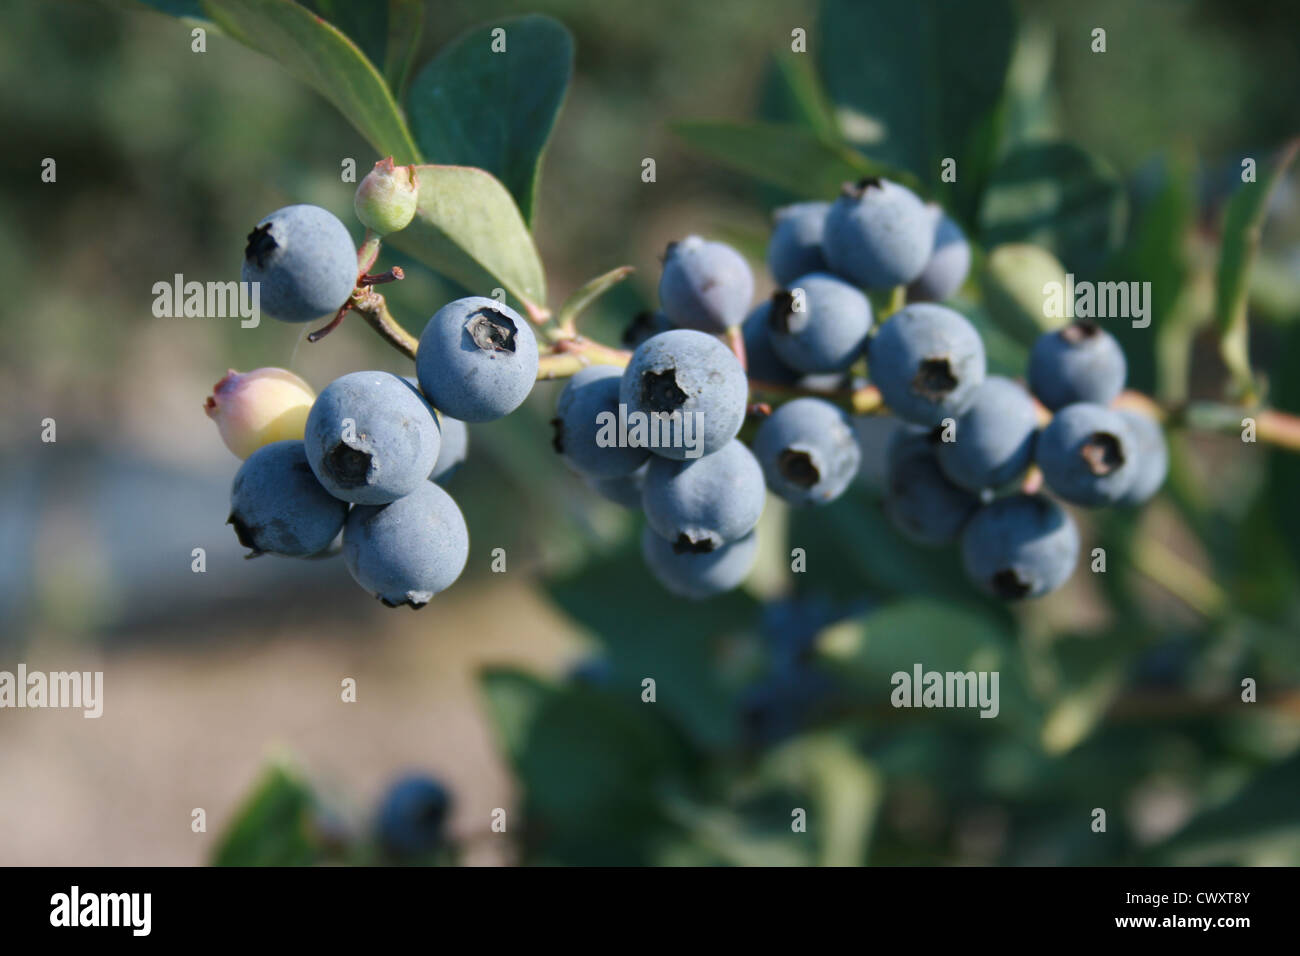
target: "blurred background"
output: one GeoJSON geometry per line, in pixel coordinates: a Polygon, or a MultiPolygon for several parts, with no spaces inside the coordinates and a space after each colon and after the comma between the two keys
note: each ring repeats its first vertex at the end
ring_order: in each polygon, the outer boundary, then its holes
{"type": "MultiPolygon", "coordinates": [[[[359,829],[392,776],[416,768],[444,779],[455,798],[451,826],[467,862],[876,862],[881,863],[1300,862],[1300,626],[1296,465],[1230,434],[1180,437],[1171,492],[1140,514],[1084,526],[1117,554],[1102,584],[1081,569],[1065,592],[1016,611],[988,607],[960,582],[953,556],[916,552],[882,522],[870,473],[848,500],[793,522],[773,501],[764,520],[771,544],[746,593],[685,609],[653,590],[625,545],[638,519],[593,495],[554,460],[546,424],[561,386],[544,383],[516,416],[471,430],[471,456],[448,486],[467,516],[473,549],[464,579],[423,611],[387,610],[355,588],[340,560],[245,559],[225,521],[236,462],[201,409],[226,368],[289,367],[318,389],[348,370],[411,367],[354,319],[315,345],[295,326],[152,316],[155,281],[235,279],[247,229],[268,211],[293,202],[320,203],[359,232],[339,163],[350,156],[363,173],[378,156],[330,105],[268,60],[213,31],[204,54],[191,53],[190,25],[137,4],[18,0],[0,8],[0,96],[7,135],[0,200],[0,407],[0,670],[104,670],[104,717],[88,721],[75,711],[0,710],[0,864],[202,864],[270,760],[284,759],[308,779],[343,827],[359,829]],[[988,651],[1024,692],[1003,686],[1005,721],[894,712],[853,683],[887,664],[854,650],[874,631],[908,643],[908,661],[988,651]],[[574,665],[612,659],[522,744],[500,721],[514,695],[571,686],[574,665]],[[607,688],[622,679],[629,699],[654,667],[665,695],[687,690],[691,699],[653,728],[628,726],[607,688]],[[781,542],[829,539],[845,558],[794,589],[781,569],[781,542]],[[789,807],[808,800],[839,822],[808,857],[788,839],[789,807]],[[486,831],[495,807],[547,827],[500,840],[486,831]],[[850,679],[800,664],[816,653],[859,661],[850,679]],[[570,840],[562,818],[571,810],[599,821],[570,840]],[[1089,832],[1092,808],[1109,807],[1111,839],[1089,832]],[[1259,681],[1261,703],[1240,705],[1240,679],[1259,681]],[[645,784],[662,797],[650,811],[629,793],[645,784]],[[509,554],[506,574],[488,572],[493,548],[509,554]],[[340,702],[340,681],[357,679],[357,703],[340,702]],[[40,181],[43,158],[57,160],[57,182],[40,181]],[[43,419],[57,421],[57,442],[40,442],[43,419]],[[191,832],[192,809],[206,810],[207,832],[191,832]],[[190,569],[196,547],[206,549],[206,573],[190,569]],[[486,696],[480,678],[486,667],[499,677],[486,696]]],[[[818,36],[818,3],[451,0],[430,5],[416,67],[466,28],[510,13],[541,12],[563,21],[576,39],[575,75],[546,156],[534,229],[555,305],[590,277],[627,262],[639,270],[590,320],[608,342],[653,296],[663,246],[692,231],[760,250],[772,207],[790,198],[692,150],[672,122],[772,116],[773,55],[799,26],[818,36]],[[642,158],[656,158],[657,183],[641,182],[642,158]]],[[[1180,250],[1203,256],[1246,155],[1264,156],[1295,132],[1300,36],[1292,4],[1262,1],[1061,3],[1024,4],[1011,77],[1029,91],[1017,120],[1028,135],[1063,135],[1105,160],[1135,199],[1131,225],[1180,163],[1196,200],[1180,250]],[[1090,53],[1089,30],[1107,28],[1109,53],[1090,53]]],[[[1252,300],[1255,358],[1278,406],[1300,411],[1285,365],[1300,351],[1300,205],[1292,177],[1275,194],[1252,300]]],[[[459,289],[388,249],[380,265],[404,264],[408,279],[386,289],[394,313],[414,332],[459,289]]],[[[1221,398],[1227,378],[1210,341],[1188,333],[1188,395],[1221,398]]]]}

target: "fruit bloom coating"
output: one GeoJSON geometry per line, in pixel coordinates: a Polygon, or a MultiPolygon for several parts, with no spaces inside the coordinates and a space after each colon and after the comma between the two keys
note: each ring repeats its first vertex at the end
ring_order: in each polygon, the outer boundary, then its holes
{"type": "Polygon", "coordinates": [[[429,475],[429,480],[445,483],[468,457],[468,429],[464,422],[438,412],[419,389],[418,379],[411,376],[401,376],[418,393],[434,417],[439,429],[440,441],[438,456],[432,471],[429,475]]]}
{"type": "Polygon", "coordinates": [[[884,179],[869,178],[853,183],[847,183],[827,214],[823,244],[825,258],[834,272],[861,287],[872,289],[885,289],[909,283],[920,276],[931,255],[935,232],[932,214],[918,197],[905,187],[884,179]]]}
{"type": "Polygon", "coordinates": [[[444,840],[444,830],[451,805],[450,795],[439,782],[423,775],[410,775],[399,780],[391,786],[380,802],[376,823],[378,840],[384,850],[394,857],[403,858],[417,857],[437,850],[444,840]]]}
{"type": "Polygon", "coordinates": [[[847,489],[857,472],[860,461],[860,452],[849,418],[842,410],[820,399],[804,396],[778,407],[760,426],[754,439],[754,449],[769,488],[792,505],[824,504],[835,500],[847,489]]]}
{"type": "Polygon", "coordinates": [[[723,243],[708,241],[695,235],[668,245],[659,287],[660,306],[672,323],[680,328],[719,333],[742,322],[751,305],[753,296],[753,276],[747,262],[737,251],[723,243]]]}
{"type": "Polygon", "coordinates": [[[308,322],[334,315],[350,297],[357,281],[357,253],[347,229],[333,214],[317,206],[301,204],[285,207],[267,216],[249,233],[241,275],[242,282],[259,282],[259,307],[269,316],[287,322],[308,322]]]}
{"type": "Polygon", "coordinates": [[[1000,376],[990,376],[975,390],[971,405],[955,420],[954,441],[939,441],[935,447],[938,461],[946,476],[957,485],[975,492],[988,488],[997,489],[1013,481],[1025,471],[1032,461],[1038,422],[1036,406],[1027,391],[1016,382],[1000,376]]]}
{"type": "Polygon", "coordinates": [[[1117,503],[1126,506],[1140,505],[1153,497],[1163,484],[1168,472],[1168,450],[1163,430],[1158,422],[1143,413],[1121,408],[1118,413],[1129,426],[1136,441],[1136,451],[1137,467],[1133,482],[1117,503]]]}
{"type": "Polygon", "coordinates": [[[868,345],[871,378],[894,413],[904,420],[923,426],[938,425],[945,417],[957,417],[969,406],[986,373],[986,359],[982,341],[976,329],[960,314],[944,306],[921,303],[905,307],[886,321],[868,345]]]}
{"type": "Polygon", "coordinates": [[[667,590],[679,596],[694,599],[705,599],[736,588],[747,577],[755,562],[758,552],[756,531],[710,552],[678,551],[675,545],[646,527],[642,534],[642,553],[648,567],[654,576],[667,590]]]}
{"type": "Polygon", "coordinates": [[[715,453],[735,437],[744,421],[748,391],[746,376],[734,354],[718,339],[698,331],[678,329],[653,336],[636,349],[623,375],[620,398],[630,413],[635,411],[647,416],[670,416],[680,425],[683,438],[690,432],[693,439],[650,448],[654,454],[680,460],[715,453]]]}
{"type": "Polygon", "coordinates": [[[640,509],[642,505],[642,491],[648,467],[648,462],[629,475],[607,478],[595,478],[589,475],[583,476],[586,485],[603,498],[628,509],[640,509]]]}
{"type": "Polygon", "coordinates": [[[305,441],[308,459],[318,479],[332,494],[344,500],[362,504],[384,504],[410,493],[427,480],[438,458],[442,439],[432,411],[420,393],[407,381],[386,371],[351,372],[330,383],[321,393],[308,416],[305,441]]]}
{"type": "Polygon", "coordinates": [[[553,430],[552,445],[556,452],[562,455],[566,463],[580,473],[602,478],[611,478],[630,474],[646,462],[650,452],[645,448],[621,446],[611,439],[617,439],[617,428],[610,425],[610,421],[617,424],[622,368],[606,365],[585,367],[569,380],[558,399],[555,416],[551,421],[553,430]]]}
{"type": "Polygon", "coordinates": [[[343,556],[348,569],[357,583],[389,607],[404,605],[421,608],[459,577],[467,561],[469,545],[468,531],[463,517],[454,500],[438,484],[425,480],[411,494],[385,505],[356,505],[350,513],[343,533],[343,556]]]}
{"type": "Polygon", "coordinates": [[[655,456],[649,464],[644,484],[642,499],[649,526],[679,549],[700,552],[715,550],[748,534],[756,525],[762,513],[766,497],[763,472],[754,456],[744,444],[734,439],[716,453],[698,459],[679,461],[655,456]]]}
{"type": "Polygon", "coordinates": [[[413,220],[418,204],[418,182],[414,166],[395,166],[391,156],[375,164],[373,170],[364,177],[354,196],[354,209],[359,220],[368,228],[382,236],[403,230],[413,220]]]}
{"type": "Polygon", "coordinates": [[[233,525],[240,544],[257,554],[266,553],[303,557],[315,554],[328,548],[341,529],[348,514],[348,504],[330,495],[315,477],[308,463],[302,440],[283,440],[266,445],[256,450],[240,467],[233,480],[229,523],[233,525]]]}
{"type": "Polygon", "coordinates": [[[1032,391],[1045,406],[1054,411],[1073,403],[1088,402],[1108,406],[1123,390],[1127,371],[1126,360],[1122,350],[1114,337],[1092,322],[1076,321],[1062,329],[1043,333],[1035,342],[1029,358],[1029,383],[1032,391]]]}
{"type": "Polygon", "coordinates": [[[772,296],[768,317],[769,332],[774,350],[785,364],[808,374],[846,370],[864,350],[873,319],[870,303],[859,290],[834,276],[824,273],[801,276],[788,289],[779,291],[772,296]]]}
{"type": "Polygon", "coordinates": [[[238,458],[245,459],[259,448],[276,441],[302,439],[308,414],[316,394],[305,381],[285,369],[269,367],[240,373],[232,369],[214,386],[213,394],[205,401],[205,413],[215,422],[224,443],[238,458]]]}
{"type": "Polygon", "coordinates": [[[1068,580],[1077,562],[1080,542],[1077,527],[1067,512],[1058,504],[1045,496],[1020,494],[996,500],[980,508],[967,525],[962,537],[962,555],[965,568],[972,581],[987,593],[1005,600],[1039,597],[1057,589],[1068,580]]]}
{"type": "Polygon", "coordinates": [[[774,214],[775,225],[767,248],[767,261],[770,272],[777,283],[783,286],[790,284],[796,277],[828,270],[822,247],[825,222],[831,204],[826,202],[804,202],[780,208],[774,214]]]}
{"type": "Polygon", "coordinates": [[[979,499],[973,494],[955,485],[947,479],[939,466],[935,452],[936,436],[931,430],[912,427],[895,432],[888,454],[888,481],[884,508],[895,527],[908,539],[920,545],[935,547],[955,542],[966,523],[979,505],[979,499]]]}
{"type": "Polygon", "coordinates": [[[927,301],[938,302],[946,300],[959,290],[968,275],[971,263],[971,248],[957,223],[935,207],[931,207],[936,220],[933,250],[923,271],[908,287],[908,301],[927,301]]]}
{"type": "Polygon", "coordinates": [[[506,416],[524,402],[536,381],[539,353],[533,330],[513,309],[490,298],[469,296],[447,304],[431,318],[420,338],[415,365],[421,389],[438,410],[467,423],[487,422],[506,416]]]}
{"type": "Polygon", "coordinates": [[[1059,410],[1037,440],[1036,459],[1048,487],[1066,501],[1088,507],[1114,504],[1122,500],[1135,480],[1138,471],[1136,438],[1129,424],[1117,411],[1092,403],[1075,403],[1059,410]]]}

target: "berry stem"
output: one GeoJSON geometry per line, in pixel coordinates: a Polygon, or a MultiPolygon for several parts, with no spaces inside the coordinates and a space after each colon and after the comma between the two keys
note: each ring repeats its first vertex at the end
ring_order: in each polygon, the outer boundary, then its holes
{"type": "Polygon", "coordinates": [[[738,325],[727,328],[726,339],[727,344],[738,360],[742,369],[747,371],[747,358],[742,329],[738,325]]]}
{"type": "Polygon", "coordinates": [[[537,380],[550,380],[570,377],[590,365],[612,365],[624,368],[632,356],[630,352],[612,348],[579,336],[559,339],[539,358],[537,380]]]}
{"type": "Polygon", "coordinates": [[[418,346],[418,339],[399,325],[390,312],[383,295],[368,287],[356,290],[350,301],[351,306],[385,341],[414,361],[418,346]]]}
{"type": "Polygon", "coordinates": [[[358,277],[365,276],[374,265],[378,257],[382,241],[382,237],[367,228],[363,242],[358,251],[358,277]]]}
{"type": "Polygon", "coordinates": [[[633,266],[621,266],[594,278],[570,295],[560,308],[556,316],[556,328],[551,334],[552,340],[577,337],[576,322],[579,315],[599,297],[615,285],[625,279],[634,271],[633,266]]]}

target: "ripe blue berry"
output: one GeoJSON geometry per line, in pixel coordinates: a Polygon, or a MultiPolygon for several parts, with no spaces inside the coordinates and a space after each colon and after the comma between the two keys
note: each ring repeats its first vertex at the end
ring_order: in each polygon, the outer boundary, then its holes
{"type": "Polygon", "coordinates": [[[1089,402],[1101,405],[1109,405],[1124,388],[1127,369],[1124,353],[1113,336],[1092,322],[1076,321],[1064,328],[1040,335],[1030,352],[1028,375],[1030,388],[1042,403],[1054,411],[1074,403],[1089,402]]]}
{"type": "Polygon", "coordinates": [[[971,404],[955,421],[954,441],[939,441],[935,446],[938,461],[946,476],[958,486],[977,492],[987,488],[997,489],[1015,480],[1031,465],[1038,423],[1036,406],[1026,390],[1017,383],[1001,376],[990,376],[975,390],[971,404]]]}
{"type": "Polygon", "coordinates": [[[907,292],[908,301],[925,301],[940,302],[946,300],[958,291],[967,277],[971,262],[971,251],[970,246],[960,228],[953,220],[936,207],[929,207],[935,219],[934,248],[922,272],[909,286],[907,292]]]}
{"type": "Polygon", "coordinates": [[[659,287],[660,306],[673,324],[681,328],[720,333],[742,322],[751,305],[753,294],[753,276],[747,262],[736,250],[722,243],[707,241],[696,235],[668,245],[659,287]]]}
{"type": "Polygon", "coordinates": [[[1117,411],[1092,403],[1076,403],[1060,409],[1037,440],[1036,458],[1048,487],[1067,502],[1092,507],[1115,504],[1127,494],[1137,475],[1137,440],[1129,424],[1117,411]]]}
{"type": "Polygon", "coordinates": [[[986,363],[983,343],[976,329],[960,314],[944,306],[921,303],[903,308],[882,325],[868,346],[871,379],[878,387],[886,403],[898,417],[915,424],[926,426],[938,425],[944,418],[960,415],[970,404],[978,387],[985,379],[986,363]]]}
{"type": "Polygon", "coordinates": [[[769,298],[756,305],[742,324],[742,333],[746,356],[747,373],[750,379],[771,384],[793,384],[798,381],[801,373],[784,363],[777,355],[773,346],[769,329],[769,318],[772,302],[769,298]]]}
{"type": "Polygon", "coordinates": [[[685,462],[656,457],[648,465],[642,499],[649,527],[680,549],[701,552],[715,550],[748,534],[761,517],[766,497],[763,472],[753,454],[740,441],[732,440],[715,454],[685,462]]]}
{"type": "Polygon", "coordinates": [[[633,349],[652,336],[674,328],[673,324],[663,312],[646,310],[636,314],[622,333],[621,340],[624,347],[633,349]]]}
{"type": "Polygon", "coordinates": [[[1164,433],[1159,423],[1146,414],[1121,408],[1118,413],[1130,427],[1135,440],[1136,472],[1132,483],[1126,493],[1121,496],[1117,503],[1126,506],[1140,505],[1150,499],[1162,487],[1168,471],[1168,451],[1164,433]]]}
{"type": "Polygon", "coordinates": [[[698,453],[708,455],[719,450],[736,436],[744,419],[748,393],[747,376],[733,353],[716,338],[698,331],[677,329],[652,337],[635,350],[621,381],[620,401],[631,411],[648,416],[669,416],[682,427],[681,435],[694,438],[694,448],[686,441],[651,448],[651,452],[664,457],[683,460],[698,453]]]}
{"type": "Polygon", "coordinates": [[[804,275],[791,284],[790,288],[776,292],[771,299],[768,316],[769,332],[773,349],[784,363],[805,373],[837,372],[846,369],[862,354],[873,320],[870,302],[858,289],[830,274],[804,275]]]}
{"type": "Polygon", "coordinates": [[[1060,505],[1045,496],[1020,494],[996,500],[984,506],[971,518],[962,536],[963,563],[971,580],[985,592],[1005,600],[1039,597],[1057,589],[1067,581],[1076,565],[1079,549],[1079,535],[1075,523],[1060,505]]]}
{"type": "Polygon", "coordinates": [[[848,487],[857,472],[861,456],[850,421],[842,410],[820,399],[805,397],[784,404],[762,423],[755,436],[754,450],[770,489],[793,505],[825,504],[838,498],[848,487]]]}
{"type": "Polygon", "coordinates": [[[513,309],[490,298],[473,296],[456,300],[444,306],[431,318],[421,336],[417,350],[416,369],[422,391],[439,410],[470,424],[500,419],[514,410],[528,397],[536,380],[539,355],[533,329],[513,309]]]}
{"type": "Polygon", "coordinates": [[[445,837],[445,827],[451,804],[450,794],[439,782],[423,775],[411,775],[398,780],[385,794],[379,806],[376,823],[378,841],[387,853],[398,858],[416,858],[431,853],[441,846],[445,837]]]}
{"type": "Polygon", "coordinates": [[[699,552],[688,549],[679,551],[675,545],[646,527],[642,535],[642,553],[648,567],[656,579],[669,591],[679,596],[695,599],[708,598],[734,589],[747,577],[757,558],[757,535],[755,531],[740,539],[709,552],[699,552]]]}
{"type": "Polygon", "coordinates": [[[357,254],[347,229],[337,217],[320,207],[302,204],[285,207],[264,218],[248,236],[241,273],[241,281],[259,283],[260,309],[274,318],[288,322],[308,322],[334,315],[351,295],[358,278],[357,254]]]}
{"type": "Polygon", "coordinates": [[[357,583],[389,607],[404,605],[420,609],[459,577],[467,561],[469,544],[467,527],[457,504],[438,484],[425,480],[411,494],[385,505],[358,505],[353,507],[344,526],[343,555],[348,569],[357,583]]]}
{"type": "Polygon", "coordinates": [[[826,218],[823,245],[825,256],[832,270],[862,288],[884,289],[912,282],[921,274],[932,252],[934,239],[934,222],[923,202],[907,188],[884,179],[870,178],[844,185],[841,195],[831,207],[826,218]]]}
{"type": "Polygon", "coordinates": [[[428,478],[439,456],[441,438],[432,411],[417,390],[400,377],[385,371],[354,372],[335,380],[321,392],[308,415],[305,438],[307,457],[319,481],[330,493],[346,501],[365,504],[383,504],[410,493],[428,478]]]}
{"type": "Polygon", "coordinates": [[[597,478],[587,475],[583,476],[588,487],[606,499],[625,508],[636,510],[642,508],[642,491],[649,463],[643,465],[631,474],[609,478],[597,478]]]}
{"type": "Polygon", "coordinates": [[[339,533],[348,514],[348,504],[330,495],[317,480],[308,464],[302,440],[282,440],[263,446],[252,453],[237,471],[232,485],[229,523],[233,526],[240,544],[256,555],[266,553],[300,557],[313,555],[326,549],[339,533]]]}
{"type": "Polygon", "coordinates": [[[609,478],[630,474],[642,465],[649,456],[649,449],[617,445],[609,440],[617,437],[617,429],[606,423],[611,416],[617,423],[622,369],[605,364],[584,368],[570,379],[559,397],[555,416],[551,421],[553,429],[552,446],[568,464],[580,473],[596,477],[609,478]]]}
{"type": "Polygon", "coordinates": [[[772,276],[779,285],[788,285],[796,278],[810,273],[827,271],[829,267],[823,255],[822,244],[826,218],[830,208],[830,202],[804,202],[780,208],[774,214],[775,224],[767,250],[767,263],[772,276]]]}
{"type": "Polygon", "coordinates": [[[950,482],[939,467],[934,447],[938,440],[934,431],[910,426],[895,433],[888,454],[888,479],[885,503],[886,512],[897,529],[912,542],[927,546],[942,546],[956,541],[966,523],[979,505],[979,498],[950,482]]]}
{"type": "Polygon", "coordinates": [[[451,478],[460,465],[467,459],[468,449],[468,429],[464,422],[446,415],[435,415],[440,431],[440,450],[433,469],[429,475],[429,480],[444,483],[451,478]]]}

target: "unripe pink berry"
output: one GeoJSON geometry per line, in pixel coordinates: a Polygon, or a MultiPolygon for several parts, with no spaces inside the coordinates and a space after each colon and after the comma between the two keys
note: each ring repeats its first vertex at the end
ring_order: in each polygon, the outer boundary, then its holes
{"type": "Polygon", "coordinates": [[[309,385],[293,373],[281,368],[269,367],[241,373],[232,369],[215,385],[213,393],[205,402],[205,413],[216,422],[224,444],[238,457],[244,459],[263,446],[276,441],[304,438],[306,419],[316,396],[309,385]]]}
{"type": "Polygon", "coordinates": [[[391,156],[375,164],[374,169],[360,182],[354,198],[354,208],[359,219],[368,228],[381,235],[387,235],[404,229],[412,220],[416,211],[418,199],[418,182],[414,166],[395,166],[391,156]]]}

